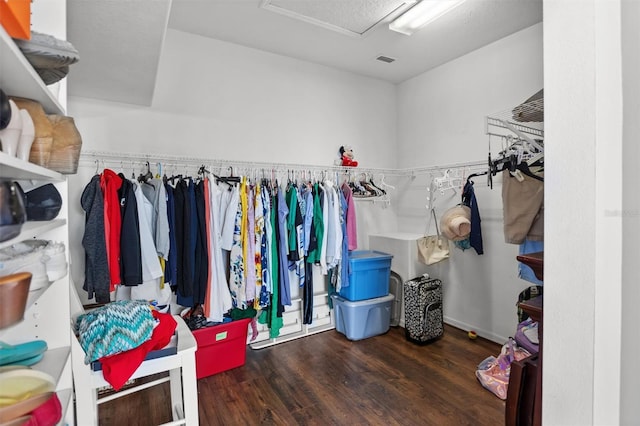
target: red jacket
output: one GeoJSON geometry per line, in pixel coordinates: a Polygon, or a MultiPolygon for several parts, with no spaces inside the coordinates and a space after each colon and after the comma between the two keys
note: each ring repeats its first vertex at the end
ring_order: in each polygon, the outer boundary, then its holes
{"type": "Polygon", "coordinates": [[[105,169],[102,174],[100,182],[104,198],[105,236],[110,276],[110,291],[115,290],[115,286],[121,283],[120,262],[120,246],[121,222],[120,199],[118,195],[118,191],[122,184],[122,178],[118,176],[115,172],[109,169],[105,169]]]}

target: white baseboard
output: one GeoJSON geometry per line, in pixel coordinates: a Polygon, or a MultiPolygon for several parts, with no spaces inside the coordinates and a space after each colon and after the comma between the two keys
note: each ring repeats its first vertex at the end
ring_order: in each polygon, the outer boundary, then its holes
{"type": "Polygon", "coordinates": [[[508,337],[500,336],[492,332],[474,327],[474,326],[461,322],[449,317],[444,316],[444,322],[447,324],[466,331],[470,330],[474,330],[477,334],[479,336],[497,343],[499,344],[503,344],[508,341],[508,337]]]}
{"type": "MultiPolygon", "coordinates": [[[[462,330],[472,330],[476,331],[477,335],[484,338],[492,341],[499,344],[503,344],[508,341],[508,337],[504,337],[488,331],[476,328],[470,325],[445,316],[443,321],[447,324],[462,330]]],[[[402,319],[399,324],[400,327],[405,328],[404,318],[402,319]]]]}

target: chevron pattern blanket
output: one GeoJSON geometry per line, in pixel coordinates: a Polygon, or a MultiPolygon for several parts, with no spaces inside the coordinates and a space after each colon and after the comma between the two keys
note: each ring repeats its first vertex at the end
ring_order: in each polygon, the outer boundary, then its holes
{"type": "Polygon", "coordinates": [[[106,356],[127,351],[135,348],[151,338],[155,322],[149,304],[144,301],[116,301],[79,316],[76,321],[76,330],[80,344],[86,354],[84,362],[88,364],[106,356]]]}

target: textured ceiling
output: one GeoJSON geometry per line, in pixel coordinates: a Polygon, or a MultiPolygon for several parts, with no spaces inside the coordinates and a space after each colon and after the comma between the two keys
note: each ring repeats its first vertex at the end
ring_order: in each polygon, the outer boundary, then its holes
{"type": "Polygon", "coordinates": [[[397,16],[414,4],[416,0],[352,0],[348,1],[340,0],[310,1],[290,0],[263,0],[261,7],[297,19],[348,35],[359,37],[364,35],[385,20],[397,16]]]}
{"type": "Polygon", "coordinates": [[[69,75],[69,94],[148,106],[152,100],[158,61],[167,27],[178,30],[316,63],[395,83],[399,83],[497,40],[542,21],[542,0],[470,0],[411,36],[407,36],[389,30],[387,23],[401,11],[388,11],[404,2],[388,0],[82,0],[68,0],[68,38],[80,52],[81,58],[69,75]],[[384,63],[374,59],[380,55],[398,59],[392,63],[384,63]]]}
{"type": "MultiPolygon", "coordinates": [[[[187,0],[173,0],[169,23],[171,28],[313,62],[397,83],[405,80],[541,21],[542,17],[542,0],[469,0],[449,13],[409,37],[389,30],[387,25],[379,25],[362,37],[352,37],[289,17],[270,12],[260,7],[261,0],[215,0],[209,1],[187,0]],[[391,64],[382,63],[374,59],[381,54],[398,59],[391,64]]],[[[323,0],[297,0],[308,7],[322,5],[328,8],[334,2],[323,0]]],[[[367,5],[376,1],[356,1],[366,14],[367,5]]]]}

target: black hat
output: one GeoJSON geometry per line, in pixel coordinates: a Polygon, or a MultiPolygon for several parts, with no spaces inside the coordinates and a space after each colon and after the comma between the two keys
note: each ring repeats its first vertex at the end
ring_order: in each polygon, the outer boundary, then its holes
{"type": "Polygon", "coordinates": [[[62,206],[62,199],[60,194],[54,185],[50,183],[48,183],[25,193],[26,203],[25,203],[27,218],[28,221],[46,221],[54,219],[58,214],[62,206]]]}

